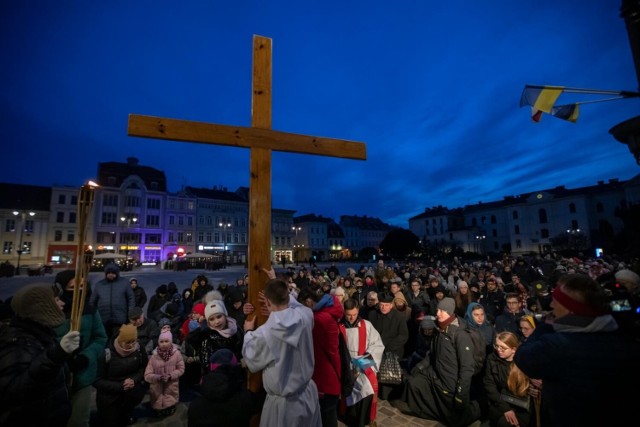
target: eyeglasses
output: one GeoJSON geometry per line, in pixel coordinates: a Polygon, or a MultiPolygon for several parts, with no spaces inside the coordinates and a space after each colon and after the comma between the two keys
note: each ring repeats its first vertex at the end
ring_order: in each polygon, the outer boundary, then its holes
{"type": "Polygon", "coordinates": [[[512,350],[508,347],[500,346],[501,345],[495,344],[493,345],[494,349],[495,349],[499,351],[505,351],[512,350]]]}

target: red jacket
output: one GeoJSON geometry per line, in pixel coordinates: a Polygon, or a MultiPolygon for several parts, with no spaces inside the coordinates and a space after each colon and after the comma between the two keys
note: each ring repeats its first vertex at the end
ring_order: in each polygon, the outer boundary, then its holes
{"type": "Polygon", "coordinates": [[[341,380],[340,382],[341,368],[338,346],[339,327],[338,323],[342,317],[344,312],[343,306],[338,299],[334,296],[327,294],[321,298],[314,309],[314,316],[313,339],[315,364],[312,378],[316,384],[320,395],[325,394],[339,396],[341,392],[341,380]]]}

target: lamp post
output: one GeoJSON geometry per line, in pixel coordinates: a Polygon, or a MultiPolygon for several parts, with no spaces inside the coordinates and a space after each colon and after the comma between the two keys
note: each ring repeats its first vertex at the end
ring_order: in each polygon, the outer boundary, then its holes
{"type": "Polygon", "coordinates": [[[29,211],[30,212],[21,211],[23,212],[16,211],[12,211],[13,215],[17,217],[17,216],[21,216],[21,223],[20,232],[19,243],[17,251],[18,257],[16,270],[15,275],[20,275],[20,264],[21,256],[24,250],[23,245],[23,237],[25,229],[26,223],[26,219],[27,213],[31,217],[35,216],[35,212],[29,211]]]}
{"type": "Polygon", "coordinates": [[[476,240],[479,241],[479,250],[482,255],[484,255],[484,240],[486,239],[486,235],[482,234],[479,234],[475,236],[476,240]]]}
{"type": "Polygon", "coordinates": [[[122,223],[126,223],[127,231],[126,248],[125,253],[126,257],[125,262],[125,268],[128,268],[129,256],[129,249],[131,241],[130,231],[131,223],[136,224],[138,220],[137,216],[128,215],[124,216],[121,216],[120,219],[122,223]]]}
{"type": "Polygon", "coordinates": [[[297,248],[299,247],[298,242],[298,231],[302,230],[301,229],[301,227],[297,226],[298,227],[294,226],[293,225],[292,230],[295,231],[294,253],[294,260],[296,267],[298,264],[297,248]]]}
{"type": "Polygon", "coordinates": [[[227,243],[227,234],[226,230],[231,227],[231,223],[227,222],[220,222],[218,225],[223,228],[223,268],[226,268],[226,263],[227,243]]]}

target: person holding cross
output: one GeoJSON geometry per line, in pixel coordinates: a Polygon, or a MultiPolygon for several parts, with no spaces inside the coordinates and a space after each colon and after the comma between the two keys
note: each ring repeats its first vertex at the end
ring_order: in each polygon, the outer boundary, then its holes
{"type": "MultiPolygon", "coordinates": [[[[252,372],[262,371],[263,384],[267,394],[260,420],[260,427],[290,425],[312,427],[320,427],[322,423],[318,395],[318,389],[312,378],[314,370],[313,323],[313,312],[290,295],[287,284],[283,281],[275,278],[275,273],[272,268],[266,271],[270,279],[266,284],[261,297],[262,303],[269,313],[267,321],[255,330],[255,316],[248,317],[244,322],[245,334],[242,354],[248,368],[252,372]]],[[[245,304],[247,314],[252,314],[255,309],[251,303],[245,304]]]]}

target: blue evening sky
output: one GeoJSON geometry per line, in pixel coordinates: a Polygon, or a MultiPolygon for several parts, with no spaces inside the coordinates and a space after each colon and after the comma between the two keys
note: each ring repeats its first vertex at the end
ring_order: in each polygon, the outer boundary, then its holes
{"type": "MultiPolygon", "coordinates": [[[[273,38],[273,130],[366,142],[368,159],[363,161],[273,152],[273,207],[329,216],[339,221],[339,215],[369,215],[407,228],[407,219],[437,204],[452,208],[562,185],[573,188],[612,178],[629,179],[640,172],[631,153],[608,133],[611,127],[640,113],[638,99],[583,105],[576,125],[544,114],[541,123],[532,123],[529,108],[518,105],[525,83],[636,91],[638,86],[619,0],[459,1],[404,0],[242,1],[47,1],[3,1],[0,7],[0,122],[4,151],[0,181],[39,185],[79,185],[96,175],[97,163],[137,157],[142,164],[165,171],[171,192],[185,185],[200,187],[225,186],[231,190],[249,183],[249,150],[127,137],[127,115],[133,113],[250,127],[252,40],[254,34],[273,38]]],[[[581,100],[563,94],[559,103],[581,100]]]]}

